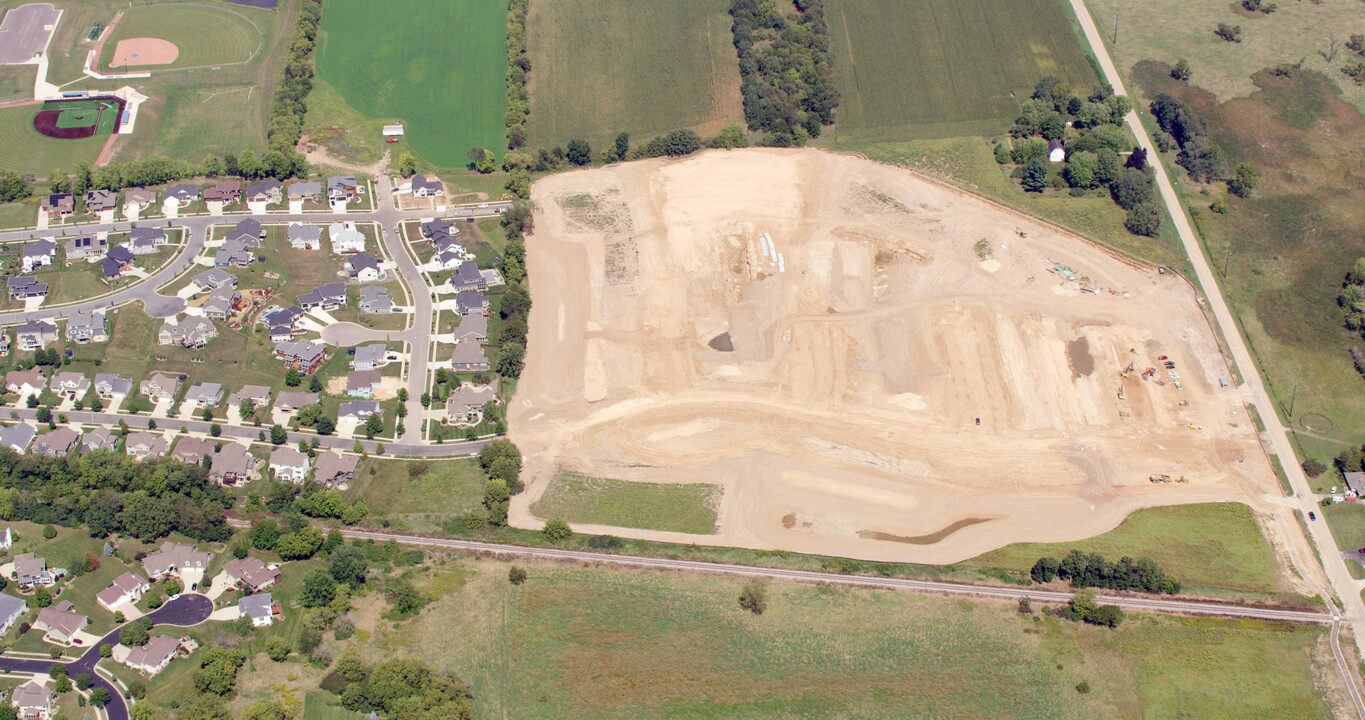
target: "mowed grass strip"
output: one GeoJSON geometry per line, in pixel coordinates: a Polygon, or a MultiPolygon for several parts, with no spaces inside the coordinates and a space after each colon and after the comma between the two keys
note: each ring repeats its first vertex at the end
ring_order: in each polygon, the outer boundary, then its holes
{"type": "Polygon", "coordinates": [[[1183,582],[1185,592],[1214,588],[1272,594],[1283,591],[1276,555],[1261,531],[1249,507],[1239,503],[1206,503],[1148,509],[1135,512],[1114,530],[1089,539],[1067,543],[1016,543],[965,561],[964,565],[983,568],[994,567],[1027,572],[1041,556],[1061,558],[1074,549],[1087,553],[1096,552],[1115,562],[1125,555],[1136,559],[1151,557],[1166,573],[1183,582]]]}
{"type": "Polygon", "coordinates": [[[1018,103],[1027,98],[1038,78],[1052,75],[1087,88],[1098,81],[1077,38],[1064,0],[831,0],[826,8],[837,86],[842,96],[836,129],[838,140],[887,140],[995,134],[1007,130],[1017,115],[1018,103]]]}
{"type": "Polygon", "coordinates": [[[114,72],[170,70],[247,62],[256,54],[262,43],[261,31],[256,24],[242,13],[227,8],[188,4],[169,4],[152,6],[132,7],[126,11],[105,43],[100,60],[101,67],[114,72]],[[119,40],[142,37],[163,39],[175,44],[180,53],[172,63],[161,65],[131,65],[127,67],[109,68],[119,40]]]}
{"type": "Polygon", "coordinates": [[[33,119],[36,113],[42,109],[42,105],[27,105],[0,109],[0,170],[10,170],[21,173],[32,173],[44,178],[54,168],[71,169],[81,160],[93,163],[108,138],[99,134],[88,138],[66,139],[49,138],[37,132],[33,126],[33,119]]]}
{"type": "Polygon", "coordinates": [[[527,143],[533,147],[562,144],[571,139],[586,139],[598,147],[620,132],[629,132],[637,143],[675,129],[691,127],[706,136],[731,123],[743,123],[738,62],[733,43],[728,0],[701,0],[643,3],[632,0],[540,0],[531,3],[527,32],[532,69],[530,79],[531,110],[527,143]]]}
{"type": "Polygon", "coordinates": [[[476,0],[453,0],[437,3],[420,0],[390,0],[380,3],[363,0],[335,0],[327,3],[319,44],[316,73],[358,111],[370,117],[404,120],[408,144],[429,162],[448,169],[465,166],[468,149],[478,146],[500,152],[505,146],[504,125],[506,54],[506,4],[476,0]]]}
{"type": "Polygon", "coordinates": [[[584,523],[698,534],[710,534],[716,532],[717,510],[723,491],[720,486],[709,484],[676,484],[648,483],[589,477],[569,472],[559,472],[545,492],[532,506],[532,511],[542,518],[562,518],[571,523],[584,523]]]}

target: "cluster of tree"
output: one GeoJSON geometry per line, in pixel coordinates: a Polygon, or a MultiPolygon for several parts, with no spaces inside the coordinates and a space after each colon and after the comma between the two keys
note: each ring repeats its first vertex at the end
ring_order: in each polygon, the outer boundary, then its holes
{"type": "Polygon", "coordinates": [[[368,515],[368,510],[363,501],[347,502],[341,492],[335,489],[328,489],[317,483],[309,482],[304,485],[296,501],[299,511],[308,517],[340,519],[345,525],[356,525],[368,515]]]}
{"type": "Polygon", "coordinates": [[[1365,449],[1360,446],[1352,446],[1339,454],[1334,461],[1334,465],[1341,473],[1365,471],[1365,449]]]}
{"type": "Polygon", "coordinates": [[[130,647],[146,645],[149,640],[149,631],[152,626],[152,622],[145,617],[135,622],[129,623],[119,629],[119,643],[130,647]]]}
{"type": "Polygon", "coordinates": [[[293,421],[300,427],[311,427],[320,435],[329,435],[335,431],[335,418],[327,415],[319,402],[301,407],[297,412],[293,421]]]}
{"type": "Polygon", "coordinates": [[[377,712],[393,720],[467,720],[473,716],[469,701],[473,697],[467,685],[455,677],[437,671],[422,661],[408,658],[396,658],[383,661],[371,667],[353,656],[347,656],[340,659],[323,683],[323,687],[339,695],[344,707],[355,712],[377,712]]]}
{"type": "Polygon", "coordinates": [[[489,478],[485,488],[484,505],[487,512],[487,523],[496,526],[506,526],[510,496],[522,490],[523,486],[520,476],[522,458],[519,450],[510,440],[498,439],[481,449],[478,456],[479,463],[489,478]]]}
{"type": "MultiPolygon", "coordinates": [[[[1365,85],[1365,62],[1360,58],[1365,58],[1365,34],[1351,34],[1346,44],[1347,49],[1354,53],[1359,57],[1352,58],[1343,65],[1342,72],[1349,77],[1358,85],[1365,85]]],[[[0,197],[3,197],[3,182],[0,180],[0,197]]]]}
{"type": "Polygon", "coordinates": [[[274,171],[271,176],[281,179],[306,173],[306,164],[303,157],[294,149],[300,138],[307,109],[306,100],[313,86],[314,70],[314,56],[318,32],[322,16],[322,0],[302,0],[299,14],[281,74],[281,78],[273,98],[267,126],[267,150],[262,160],[262,165],[269,165],[274,171]]]}
{"type": "Polygon", "coordinates": [[[508,149],[520,148],[525,143],[525,124],[529,115],[529,102],[527,90],[527,77],[531,67],[527,52],[526,35],[526,22],[529,0],[509,0],[507,15],[507,44],[508,68],[506,76],[507,92],[505,123],[508,149]]]}
{"type": "Polygon", "coordinates": [[[819,136],[822,126],[834,123],[834,112],[840,100],[833,78],[823,0],[795,0],[796,13],[784,15],[777,0],[732,0],[730,12],[733,20],[734,44],[738,53],[742,81],[741,90],[746,120],[750,129],[765,132],[764,144],[783,147],[803,144],[807,139],[819,136]]]}
{"type": "Polygon", "coordinates": [[[249,535],[251,545],[257,549],[274,551],[286,560],[300,560],[312,557],[324,548],[324,544],[327,539],[319,529],[311,525],[299,515],[290,515],[287,520],[287,526],[283,532],[274,519],[266,518],[255,522],[249,535]]]}
{"type": "Polygon", "coordinates": [[[527,320],[531,306],[531,297],[523,285],[511,285],[499,301],[499,314],[504,323],[498,339],[499,351],[496,367],[497,372],[504,377],[517,378],[523,369],[526,346],[527,320]]]}
{"type": "Polygon", "coordinates": [[[193,678],[195,687],[200,693],[223,696],[231,692],[235,687],[237,676],[246,659],[244,650],[220,646],[211,646],[198,651],[199,668],[194,671],[193,678]]]}
{"type": "Polygon", "coordinates": [[[519,285],[526,279],[524,235],[533,229],[533,214],[529,203],[517,202],[504,213],[500,222],[505,231],[507,241],[505,250],[499,261],[499,267],[506,282],[511,285],[519,285]]]}
{"type": "Polygon", "coordinates": [[[736,124],[721,129],[715,136],[704,140],[693,130],[681,129],[653,138],[632,150],[629,134],[624,132],[617,135],[612,145],[595,153],[587,140],[570,140],[567,151],[562,145],[549,149],[541,148],[533,153],[528,150],[509,152],[502,161],[502,169],[510,173],[504,188],[517,197],[526,198],[529,190],[531,172],[545,172],[561,168],[567,163],[578,166],[594,163],[610,163],[626,160],[667,156],[676,157],[688,155],[705,147],[727,149],[748,147],[749,141],[743,126],[736,124]]]}
{"type": "Polygon", "coordinates": [[[1100,605],[1096,602],[1094,591],[1087,589],[1079,592],[1074,596],[1070,604],[1058,609],[1058,616],[1078,622],[1082,622],[1111,628],[1116,628],[1123,622],[1124,615],[1120,607],[1112,605],[1100,605]]]}
{"type": "Polygon", "coordinates": [[[1085,554],[1078,550],[1073,550],[1060,561],[1052,557],[1041,557],[1030,571],[1032,581],[1039,583],[1051,582],[1055,578],[1068,581],[1073,588],[1095,587],[1118,590],[1129,590],[1175,594],[1179,592],[1181,586],[1179,581],[1166,575],[1151,558],[1143,558],[1135,562],[1129,556],[1124,556],[1116,563],[1110,562],[1098,553],[1085,554]]]}
{"type": "Polygon", "coordinates": [[[1345,276],[1342,287],[1337,299],[1338,304],[1345,312],[1345,324],[1348,329],[1358,332],[1365,338],[1365,256],[1356,260],[1351,269],[1345,276]]]}
{"type": "Polygon", "coordinates": [[[1278,7],[1276,3],[1263,0],[1242,0],[1241,5],[1246,12],[1268,14],[1273,13],[1278,7]]]}
{"type": "Polygon", "coordinates": [[[230,495],[208,478],[207,463],[192,466],[169,458],[144,463],[112,451],[96,451],[78,456],[18,455],[6,449],[0,451],[0,518],[71,527],[86,525],[92,538],[121,532],[149,541],[176,531],[199,540],[222,541],[231,535],[223,512],[233,504],[230,495]]]}
{"type": "Polygon", "coordinates": [[[1231,43],[1242,43],[1241,34],[1242,31],[1240,25],[1230,25],[1219,22],[1213,34],[1225,41],[1231,43]]]}
{"type": "Polygon", "coordinates": [[[26,181],[22,175],[13,171],[6,171],[0,174],[0,202],[11,202],[25,199],[32,196],[33,192],[32,184],[26,181]]]}

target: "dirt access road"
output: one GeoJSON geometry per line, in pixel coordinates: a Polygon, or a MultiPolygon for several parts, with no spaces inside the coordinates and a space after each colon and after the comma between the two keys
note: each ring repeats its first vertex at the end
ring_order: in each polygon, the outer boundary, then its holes
{"type": "Polygon", "coordinates": [[[1233,499],[1266,509],[1277,501],[1276,481],[1238,397],[1219,383],[1228,370],[1188,283],[1115,258],[1086,242],[898,169],[816,150],[711,151],[680,161],[656,160],[556,175],[535,184],[536,233],[528,239],[528,267],[534,278],[528,363],[509,411],[510,436],[527,454],[528,491],[513,502],[513,524],[540,527],[528,509],[558,469],[645,482],[714,482],[725,488],[715,536],[609,529],[626,536],[914,562],[952,563],[1015,541],[1069,541],[1108,531],[1136,508],[1233,499]],[[1187,484],[1152,484],[1153,473],[1188,477],[1187,484]],[[1181,390],[1158,358],[1175,362],[1181,390]]]}

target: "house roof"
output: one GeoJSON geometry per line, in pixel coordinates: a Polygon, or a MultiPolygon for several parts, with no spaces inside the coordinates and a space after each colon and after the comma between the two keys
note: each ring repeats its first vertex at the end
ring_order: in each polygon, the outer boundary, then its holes
{"type": "Polygon", "coordinates": [[[115,445],[114,439],[108,428],[104,427],[99,427],[85,433],[82,437],[82,447],[86,450],[108,449],[112,450],[115,445]]]}
{"type": "Polygon", "coordinates": [[[259,559],[254,557],[249,557],[242,559],[234,559],[227,562],[222,570],[232,579],[244,582],[252,588],[257,588],[279,579],[280,573],[278,569],[272,569],[259,559]]]}
{"type": "Polygon", "coordinates": [[[314,242],[320,241],[322,228],[316,225],[307,225],[299,223],[291,223],[288,227],[288,238],[291,242],[297,240],[309,241],[314,242]]]}
{"type": "Polygon", "coordinates": [[[236,285],[237,281],[236,276],[224,269],[215,267],[200,273],[193,277],[193,282],[201,288],[206,288],[213,289],[227,284],[236,285]]]}
{"type": "Polygon", "coordinates": [[[125,190],[124,197],[125,203],[130,203],[149,204],[156,201],[157,193],[153,191],[142,188],[132,188],[125,190]]]}
{"type": "Polygon", "coordinates": [[[193,545],[184,543],[175,543],[165,540],[157,551],[146,556],[142,562],[145,571],[151,576],[161,575],[173,568],[179,569],[187,567],[207,567],[210,559],[210,553],[197,551],[193,545]]]}
{"type": "Polygon", "coordinates": [[[68,600],[64,600],[56,605],[40,609],[36,619],[47,626],[50,630],[55,631],[62,636],[69,638],[86,625],[89,621],[88,617],[74,611],[72,603],[68,600]]]}
{"type": "Polygon", "coordinates": [[[374,401],[360,400],[345,403],[339,407],[338,417],[354,416],[363,420],[376,413],[380,411],[379,403],[374,401]]]}
{"type": "Polygon", "coordinates": [[[270,593],[261,593],[242,598],[239,602],[239,610],[242,615],[248,616],[254,619],[271,616],[273,601],[270,593]]]}
{"type": "Polygon", "coordinates": [[[486,286],[486,281],[474,263],[462,263],[449,280],[450,285],[456,288],[481,288],[486,286]]]}
{"type": "Polygon", "coordinates": [[[0,622],[11,619],[18,613],[25,611],[27,606],[25,600],[6,594],[0,594],[0,622]]]}
{"type": "Polygon", "coordinates": [[[312,195],[321,195],[322,191],[322,185],[320,181],[301,181],[290,184],[288,193],[292,196],[302,197],[312,195]]]}
{"type": "Polygon", "coordinates": [[[204,457],[214,454],[216,447],[214,443],[194,437],[185,436],[179,438],[172,452],[172,457],[186,462],[197,463],[204,457]]]}
{"type": "Polygon", "coordinates": [[[253,400],[258,406],[268,402],[271,394],[270,388],[266,386],[247,385],[229,397],[229,405],[238,406],[244,398],[253,400]]]}
{"type": "Polygon", "coordinates": [[[21,387],[26,384],[33,388],[41,387],[45,387],[47,383],[47,379],[37,367],[24,371],[20,371],[16,370],[7,372],[5,376],[5,382],[7,386],[21,387]]]}
{"type": "Polygon", "coordinates": [[[391,307],[394,305],[392,298],[386,288],[378,285],[369,285],[361,288],[359,295],[359,305],[363,307],[371,307],[379,305],[385,305],[391,307]]]}
{"type": "Polygon", "coordinates": [[[480,408],[487,402],[496,399],[496,391],[489,385],[471,385],[464,383],[459,388],[452,392],[448,400],[447,408],[448,412],[453,409],[458,412],[462,412],[467,408],[480,408]]]}
{"type": "Polygon", "coordinates": [[[483,348],[478,342],[465,341],[457,342],[452,354],[452,365],[466,365],[487,364],[488,360],[483,348]]]}
{"type": "Polygon", "coordinates": [[[300,467],[307,468],[309,464],[309,459],[307,455],[295,449],[287,447],[280,447],[273,451],[270,457],[269,464],[273,467],[288,467],[295,468],[300,467]]]}
{"type": "Polygon", "coordinates": [[[315,458],[315,479],[320,482],[329,483],[339,477],[353,475],[358,465],[359,458],[354,455],[345,455],[331,451],[321,451],[315,458]]]}
{"type": "Polygon", "coordinates": [[[57,247],[55,242],[46,239],[26,242],[23,247],[23,257],[27,258],[48,257],[54,255],[57,247]]]}
{"type": "Polygon", "coordinates": [[[311,405],[318,402],[318,393],[310,392],[282,391],[278,395],[273,406],[278,407],[300,408],[307,405],[311,405]]]}
{"type": "Polygon", "coordinates": [[[250,455],[245,446],[235,443],[230,443],[222,447],[220,451],[212,456],[211,475],[224,476],[231,474],[244,475],[248,473],[255,461],[254,457],[250,455]]]}
{"type": "Polygon", "coordinates": [[[220,400],[222,396],[222,388],[221,384],[215,383],[195,383],[188,391],[185,397],[186,400],[200,402],[216,402],[220,400]]]}
{"type": "Polygon", "coordinates": [[[262,230],[261,222],[251,217],[246,217],[239,221],[227,235],[228,238],[247,236],[258,238],[262,230]]]}
{"type": "Polygon", "coordinates": [[[378,261],[371,255],[365,252],[359,252],[352,256],[350,262],[353,275],[358,275],[363,269],[373,269],[377,271],[379,267],[378,261]]]}
{"type": "Polygon", "coordinates": [[[380,384],[382,379],[380,370],[371,369],[369,370],[362,370],[350,371],[347,376],[347,389],[352,390],[364,387],[374,388],[380,384]]]}
{"type": "Polygon", "coordinates": [[[129,666],[151,668],[159,667],[170,659],[179,651],[180,641],[173,637],[165,635],[157,635],[149,638],[146,644],[131,648],[125,661],[129,666]]]}
{"type": "Polygon", "coordinates": [[[26,423],[20,423],[10,426],[0,427],[0,446],[12,448],[17,448],[21,451],[27,448],[36,435],[36,428],[26,423]]]}
{"type": "Polygon", "coordinates": [[[201,189],[197,186],[188,184],[177,184],[167,188],[166,192],[168,196],[174,196],[183,199],[195,199],[199,197],[201,189]]]}
{"type": "Polygon", "coordinates": [[[367,364],[376,365],[383,361],[387,354],[387,350],[385,344],[372,344],[356,347],[351,364],[367,364]]]}
{"type": "Polygon", "coordinates": [[[15,688],[11,694],[11,703],[18,708],[50,708],[56,696],[44,686],[33,681],[29,681],[15,688]]]}
{"type": "Polygon", "coordinates": [[[63,454],[71,450],[80,441],[80,433],[68,427],[62,427],[48,433],[38,436],[33,447],[34,452],[57,455],[63,454]]]}
{"type": "Polygon", "coordinates": [[[411,182],[411,186],[414,191],[423,188],[433,190],[443,190],[443,185],[438,179],[434,178],[429,179],[420,174],[412,175],[411,182]]]}
{"type": "Polygon", "coordinates": [[[114,393],[126,394],[132,390],[132,380],[114,374],[106,373],[97,373],[95,377],[95,383],[97,387],[103,385],[109,386],[114,393]]]}
{"type": "Polygon", "coordinates": [[[37,576],[47,570],[47,566],[44,558],[39,557],[32,553],[23,553],[15,557],[14,564],[14,571],[20,578],[37,576]]]}
{"type": "Polygon", "coordinates": [[[51,384],[52,388],[65,387],[79,388],[82,384],[89,386],[89,380],[82,373],[71,371],[64,371],[57,374],[52,380],[51,384]]]}
{"type": "Polygon", "coordinates": [[[106,259],[123,264],[131,263],[135,258],[127,248],[121,246],[117,246],[110,249],[107,254],[106,259]]]}

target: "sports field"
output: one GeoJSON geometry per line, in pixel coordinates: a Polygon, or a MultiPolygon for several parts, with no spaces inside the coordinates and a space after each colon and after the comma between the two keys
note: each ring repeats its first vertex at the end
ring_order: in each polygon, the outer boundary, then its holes
{"type": "Polygon", "coordinates": [[[122,110],[122,101],[115,99],[100,99],[96,100],[70,100],[44,103],[34,118],[34,128],[44,136],[61,139],[69,139],[109,135],[117,130],[119,116],[122,110]]]}
{"type": "Polygon", "coordinates": [[[1027,98],[1038,78],[1052,75],[1087,87],[1098,81],[1073,30],[1073,21],[1063,0],[830,0],[827,12],[838,88],[841,93],[836,140],[843,142],[998,134],[1008,129],[1017,116],[1017,103],[1027,98]]]}
{"type": "Polygon", "coordinates": [[[34,129],[33,120],[41,105],[25,105],[14,107],[0,108],[0,170],[11,170],[22,173],[32,173],[44,178],[54,168],[71,169],[80,160],[94,162],[107,139],[107,134],[97,134],[92,137],[72,139],[58,139],[44,136],[34,129]]]}
{"type": "Polygon", "coordinates": [[[628,132],[636,142],[682,127],[693,127],[706,136],[731,123],[743,123],[738,65],[732,38],[728,0],[703,0],[643,3],[632,0],[548,0],[532,3],[528,21],[528,46],[531,62],[531,112],[527,135],[529,146],[548,146],[583,137],[598,145],[622,132],[628,132]]]}
{"type": "Polygon", "coordinates": [[[119,42],[136,38],[158,38],[174,44],[178,52],[173,62],[145,67],[135,67],[140,64],[135,60],[129,63],[139,70],[159,71],[243,63],[252,59],[262,47],[262,29],[242,12],[230,8],[191,4],[162,5],[133,7],[127,10],[104,42],[99,62],[100,67],[119,72],[126,71],[125,67],[111,67],[119,42]]]}
{"type": "Polygon", "coordinates": [[[370,117],[404,120],[408,144],[431,163],[448,168],[464,166],[469,148],[477,146],[501,152],[505,146],[504,127],[506,53],[506,5],[478,0],[453,0],[436,4],[419,0],[392,0],[380,4],[366,0],[334,0],[326,5],[317,60],[317,74],[358,111],[370,117]]]}

